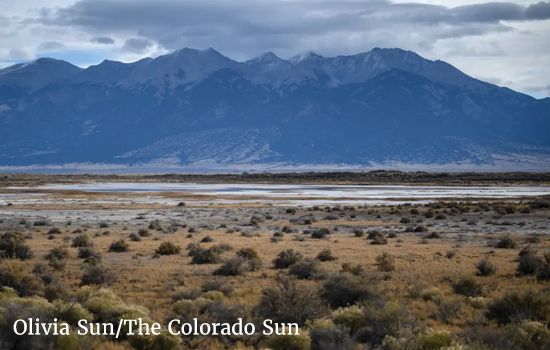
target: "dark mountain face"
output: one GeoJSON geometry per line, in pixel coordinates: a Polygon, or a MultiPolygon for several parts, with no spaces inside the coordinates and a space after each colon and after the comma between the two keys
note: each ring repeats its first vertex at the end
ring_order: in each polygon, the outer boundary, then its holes
{"type": "Polygon", "coordinates": [[[414,53],[395,49],[377,49],[357,55],[328,58],[313,54],[298,56],[287,61],[269,53],[245,62],[236,62],[213,50],[182,49],[169,55],[128,64],[106,61],[83,70],[62,61],[43,59],[0,70],[0,166],[76,163],[140,164],[144,163],[211,166],[252,165],[369,165],[393,163],[405,164],[466,164],[497,167],[550,169],[550,99],[537,100],[528,96],[473,79],[447,63],[426,60],[414,53]]]}

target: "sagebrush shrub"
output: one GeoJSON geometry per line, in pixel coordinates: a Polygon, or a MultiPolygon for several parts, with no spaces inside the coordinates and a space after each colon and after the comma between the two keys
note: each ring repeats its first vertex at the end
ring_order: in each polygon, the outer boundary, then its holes
{"type": "Polygon", "coordinates": [[[372,245],[387,245],[388,243],[388,242],[387,238],[382,235],[378,236],[376,236],[371,242],[372,245]]]}
{"type": "Polygon", "coordinates": [[[43,290],[43,285],[41,280],[35,275],[29,272],[28,266],[16,260],[5,260],[0,263],[0,286],[12,288],[22,297],[36,295],[40,295],[43,290]]]}
{"type": "Polygon", "coordinates": [[[27,260],[32,258],[33,254],[30,246],[25,243],[25,238],[22,233],[16,232],[8,232],[1,236],[0,237],[0,249],[4,256],[12,259],[27,260]]]}
{"type": "Polygon", "coordinates": [[[483,292],[483,287],[481,283],[473,276],[462,276],[459,280],[451,284],[456,294],[463,295],[467,297],[474,297],[481,296],[483,292]]]}
{"type": "Polygon", "coordinates": [[[273,261],[274,267],[277,269],[283,269],[287,268],[293,264],[303,259],[303,255],[299,252],[296,251],[292,249],[288,249],[279,253],[277,257],[273,261]]]}
{"type": "Polygon", "coordinates": [[[86,247],[92,245],[92,241],[90,237],[86,234],[82,234],[73,238],[71,246],[74,247],[86,247]]]}
{"type": "Polygon", "coordinates": [[[104,266],[98,265],[94,265],[96,266],[91,266],[86,269],[81,279],[82,285],[95,285],[93,284],[101,285],[111,283],[115,278],[115,274],[111,270],[104,266]]]}
{"type": "Polygon", "coordinates": [[[276,279],[276,286],[262,290],[262,296],[259,304],[256,308],[256,312],[261,316],[270,319],[278,323],[298,323],[299,326],[303,326],[307,320],[314,320],[322,317],[325,313],[325,308],[323,303],[320,299],[316,290],[306,285],[301,284],[297,284],[295,280],[289,277],[281,276],[276,279]]]}
{"type": "Polygon", "coordinates": [[[251,248],[243,248],[236,252],[237,257],[238,256],[247,259],[252,260],[257,259],[255,260],[259,260],[259,255],[255,249],[251,248]]]}
{"type": "Polygon", "coordinates": [[[229,296],[233,293],[234,289],[234,287],[222,279],[218,278],[213,278],[207,280],[202,283],[201,288],[202,292],[206,293],[212,291],[217,291],[222,292],[225,296],[229,296]]]}
{"type": "Polygon", "coordinates": [[[121,239],[110,244],[108,251],[111,252],[119,253],[123,252],[127,252],[130,250],[129,245],[124,239],[121,239]]]}
{"type": "Polygon", "coordinates": [[[541,258],[530,252],[525,254],[524,254],[519,257],[518,262],[517,271],[519,275],[534,275],[538,272],[541,267],[543,263],[541,258]]]}
{"type": "Polygon", "coordinates": [[[142,239],[140,235],[135,233],[132,233],[127,237],[131,240],[129,241],[136,242],[140,242],[142,239]]]}
{"type": "Polygon", "coordinates": [[[138,235],[142,237],[147,237],[151,236],[151,232],[147,229],[143,228],[138,230],[138,235]]]}
{"type": "Polygon", "coordinates": [[[163,229],[162,224],[160,220],[154,220],[152,221],[151,221],[148,227],[148,228],[152,230],[161,231],[163,229]]]}
{"type": "Polygon", "coordinates": [[[181,247],[169,241],[164,241],[166,242],[162,242],[156,250],[156,254],[163,255],[174,255],[179,253],[181,249],[181,247]]]}
{"type": "Polygon", "coordinates": [[[310,350],[311,341],[309,337],[305,335],[279,335],[269,339],[268,344],[269,349],[276,350],[310,350]]]}
{"type": "Polygon", "coordinates": [[[221,262],[221,253],[217,249],[213,249],[214,247],[207,249],[199,246],[189,251],[189,255],[192,256],[192,264],[215,264],[221,262]]]}
{"type": "Polygon", "coordinates": [[[334,261],[338,258],[334,257],[330,248],[325,248],[317,255],[316,259],[322,262],[334,261]]]}
{"type": "Polygon", "coordinates": [[[318,260],[310,259],[303,259],[291,265],[289,269],[289,275],[294,276],[299,279],[313,279],[321,277],[323,270],[318,260]]]}
{"type": "Polygon", "coordinates": [[[324,239],[328,238],[331,233],[329,229],[327,228],[319,228],[311,233],[311,238],[318,239],[324,239]]]}
{"type": "Polygon", "coordinates": [[[321,296],[332,308],[347,307],[363,301],[373,300],[379,298],[378,294],[376,290],[377,283],[362,276],[353,275],[348,273],[339,273],[328,278],[324,284],[321,292],[321,296]]]}
{"type": "Polygon", "coordinates": [[[390,272],[395,270],[395,259],[393,255],[387,252],[383,252],[382,254],[377,256],[376,258],[378,270],[384,272],[390,272]]]}
{"type": "Polygon", "coordinates": [[[349,336],[350,330],[344,326],[340,325],[335,325],[328,328],[323,328],[313,329],[309,334],[311,341],[310,349],[314,350],[347,349],[351,349],[352,343],[349,336]]]}
{"type": "Polygon", "coordinates": [[[508,235],[503,237],[497,242],[496,246],[497,248],[506,249],[516,249],[518,246],[517,240],[511,236],[508,235]]]}
{"type": "Polygon", "coordinates": [[[229,276],[239,276],[243,275],[248,272],[252,271],[251,260],[240,257],[235,257],[224,262],[218,269],[214,271],[214,275],[229,276]]]}
{"type": "Polygon", "coordinates": [[[550,295],[542,291],[540,292],[532,290],[521,293],[517,291],[508,291],[501,299],[496,299],[492,302],[488,304],[487,308],[486,317],[491,320],[494,320],[500,324],[513,323],[524,321],[539,321],[545,323],[550,322],[550,295]]]}
{"type": "Polygon", "coordinates": [[[497,270],[498,270],[497,266],[485,258],[476,264],[477,274],[479,276],[490,276],[496,274],[497,270]]]}

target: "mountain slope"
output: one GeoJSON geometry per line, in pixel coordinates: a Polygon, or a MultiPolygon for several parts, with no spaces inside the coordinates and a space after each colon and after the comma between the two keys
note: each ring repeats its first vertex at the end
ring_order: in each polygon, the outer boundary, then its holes
{"type": "Polygon", "coordinates": [[[235,62],[212,49],[204,50],[182,49],[168,55],[127,64],[109,60],[83,70],[69,64],[40,62],[41,69],[31,70],[37,79],[15,74],[18,70],[24,73],[34,64],[11,66],[0,73],[0,131],[0,166],[89,162],[128,164],[145,163],[216,166],[277,164],[282,166],[347,164],[355,166],[392,163],[411,164],[466,164],[488,167],[506,164],[514,168],[528,167],[547,168],[550,160],[550,99],[540,100],[472,78],[447,63],[426,60],[414,53],[397,49],[377,49],[356,55],[328,58],[311,53],[284,60],[270,52],[245,62],[235,62]]]}

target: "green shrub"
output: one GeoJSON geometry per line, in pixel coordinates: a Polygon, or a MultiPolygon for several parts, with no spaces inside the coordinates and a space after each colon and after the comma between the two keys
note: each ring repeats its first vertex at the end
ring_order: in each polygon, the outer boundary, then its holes
{"type": "Polygon", "coordinates": [[[161,231],[163,229],[162,224],[160,221],[161,220],[155,220],[151,221],[148,227],[148,228],[152,230],[161,231]]]}
{"type": "Polygon", "coordinates": [[[443,294],[439,289],[435,287],[431,287],[431,288],[424,289],[421,293],[421,297],[426,301],[431,301],[437,304],[442,300],[443,294]]]}
{"type": "Polygon", "coordinates": [[[48,254],[45,255],[45,259],[49,261],[49,266],[56,270],[60,271],[64,269],[67,259],[71,256],[67,248],[59,246],[54,248],[50,250],[48,254]]]}
{"type": "Polygon", "coordinates": [[[48,234],[61,234],[61,229],[57,227],[55,227],[51,228],[48,232],[48,234]]]}
{"type": "Polygon", "coordinates": [[[441,239],[442,237],[440,233],[438,232],[432,232],[424,236],[424,238],[431,239],[441,239]]]}
{"type": "Polygon", "coordinates": [[[156,254],[163,255],[174,255],[179,253],[181,249],[180,246],[174,244],[174,243],[167,241],[163,242],[162,242],[156,250],[156,254]]]}
{"type": "Polygon", "coordinates": [[[355,237],[364,237],[365,233],[364,230],[359,229],[355,229],[353,232],[355,237]]]}
{"type": "Polygon", "coordinates": [[[445,349],[449,347],[452,343],[452,338],[450,333],[446,331],[440,331],[436,332],[431,332],[420,335],[421,350],[436,350],[445,349]]]}
{"type": "Polygon", "coordinates": [[[543,255],[543,259],[537,275],[537,279],[542,281],[546,281],[550,280],[550,252],[547,252],[543,255]]]}
{"type": "Polygon", "coordinates": [[[151,236],[151,232],[147,229],[143,228],[138,230],[138,235],[142,237],[147,237],[151,236]]]}
{"type": "Polygon", "coordinates": [[[506,249],[516,249],[518,246],[517,240],[513,238],[514,237],[508,235],[503,237],[497,242],[496,246],[497,248],[506,249]]]}
{"type": "Polygon", "coordinates": [[[276,286],[264,289],[262,292],[260,303],[256,308],[258,315],[278,323],[298,323],[299,326],[303,326],[307,320],[314,320],[323,316],[325,312],[325,308],[323,303],[320,299],[316,290],[306,285],[298,285],[294,279],[285,276],[281,276],[276,278],[276,286]]]}
{"type": "Polygon", "coordinates": [[[372,240],[376,239],[378,237],[384,237],[383,233],[379,230],[372,230],[368,232],[367,239],[372,240]]]}
{"type": "Polygon", "coordinates": [[[496,274],[497,270],[498,270],[497,266],[485,258],[478,263],[476,264],[477,274],[479,276],[490,276],[496,274]]]}
{"type": "Polygon", "coordinates": [[[376,291],[377,281],[368,279],[362,276],[358,276],[347,273],[341,273],[329,277],[322,287],[321,296],[332,308],[346,307],[354,305],[360,302],[371,300],[375,300],[379,298],[378,294],[376,291]]]}
{"type": "Polygon", "coordinates": [[[289,275],[294,276],[299,279],[312,279],[319,278],[322,274],[324,272],[318,260],[310,259],[303,259],[291,265],[289,269],[289,275]]]}
{"type": "Polygon", "coordinates": [[[376,236],[373,240],[372,238],[371,244],[374,245],[386,245],[388,244],[388,240],[382,235],[380,236],[376,236]]]}
{"type": "Polygon", "coordinates": [[[395,270],[395,259],[393,255],[387,252],[383,252],[382,254],[377,256],[376,258],[378,270],[382,272],[390,272],[395,270]]]}
{"type": "Polygon", "coordinates": [[[192,257],[192,264],[215,264],[221,262],[221,254],[219,250],[212,247],[208,249],[198,246],[189,251],[189,253],[192,257]]]}
{"type": "Polygon", "coordinates": [[[341,350],[351,349],[352,343],[349,336],[350,330],[343,326],[339,325],[335,325],[328,328],[322,328],[314,329],[310,332],[309,336],[311,339],[311,343],[310,350],[318,350],[343,349],[341,350]]]}
{"type": "Polygon", "coordinates": [[[44,290],[44,296],[47,300],[51,302],[55,300],[68,300],[70,293],[69,287],[65,283],[61,281],[56,279],[47,285],[44,290]]]}
{"type": "Polygon", "coordinates": [[[309,350],[311,342],[310,338],[304,335],[279,335],[269,339],[268,344],[269,349],[276,350],[309,350]]]}
{"type": "Polygon", "coordinates": [[[0,263],[0,286],[12,288],[22,297],[36,295],[40,295],[43,290],[43,285],[40,279],[35,275],[29,272],[30,270],[28,266],[16,260],[5,260],[0,263]]]}
{"type": "Polygon", "coordinates": [[[517,271],[519,275],[534,275],[538,272],[541,267],[543,263],[541,259],[533,253],[529,252],[520,256],[518,262],[517,271]]]}
{"type": "Polygon", "coordinates": [[[214,239],[213,238],[209,236],[206,236],[201,239],[201,243],[207,243],[214,242],[214,239]]]}
{"type": "Polygon", "coordinates": [[[40,220],[34,221],[33,226],[39,227],[44,226],[51,226],[51,223],[47,220],[44,219],[40,220]]]}
{"type": "Polygon", "coordinates": [[[483,292],[483,288],[482,284],[478,282],[474,276],[462,276],[458,281],[452,284],[452,286],[456,294],[463,295],[467,297],[474,297],[481,296],[483,292]]]}
{"type": "Polygon", "coordinates": [[[255,250],[252,248],[243,248],[236,252],[237,257],[238,256],[249,260],[259,260],[259,255],[256,250],[255,250]]]}
{"type": "Polygon", "coordinates": [[[364,315],[366,327],[360,330],[358,337],[359,341],[371,344],[374,348],[378,348],[382,344],[385,337],[390,336],[397,337],[405,330],[415,330],[417,327],[417,322],[413,315],[403,306],[396,303],[368,303],[364,309],[364,315]]]}
{"type": "Polygon", "coordinates": [[[78,258],[83,259],[85,263],[88,263],[92,265],[95,265],[101,262],[102,258],[102,256],[100,252],[96,251],[94,247],[88,246],[90,247],[83,247],[79,248],[77,255],[78,258]]]}
{"type": "Polygon", "coordinates": [[[494,320],[500,324],[513,323],[524,321],[539,321],[548,324],[550,321],[550,295],[547,293],[530,290],[522,293],[515,291],[508,291],[504,297],[495,300],[488,305],[486,315],[487,319],[494,320]]]}
{"type": "Polygon", "coordinates": [[[82,234],[73,238],[71,246],[74,247],[85,247],[90,246],[92,245],[92,241],[90,237],[86,234],[82,234]]]}
{"type": "Polygon", "coordinates": [[[363,275],[365,271],[364,266],[360,264],[356,264],[348,263],[347,262],[342,264],[341,268],[341,272],[343,273],[347,273],[358,276],[362,276],[363,275]]]}
{"type": "Polygon", "coordinates": [[[229,276],[239,276],[243,275],[248,272],[252,271],[251,260],[246,259],[241,257],[235,257],[224,262],[218,269],[214,271],[214,275],[229,276]]]}
{"type": "Polygon", "coordinates": [[[311,233],[311,238],[318,239],[324,239],[328,238],[331,233],[329,229],[327,228],[319,228],[311,233]]]}
{"type": "Polygon", "coordinates": [[[322,262],[334,261],[338,259],[332,255],[332,252],[330,248],[325,248],[317,255],[316,259],[322,262]]]}
{"type": "Polygon", "coordinates": [[[220,243],[220,244],[212,246],[211,248],[221,254],[222,253],[226,252],[233,251],[233,247],[230,245],[226,243],[220,243]]]}
{"type": "Polygon", "coordinates": [[[225,296],[229,296],[233,294],[234,289],[232,285],[228,284],[227,282],[222,279],[218,278],[213,278],[207,280],[202,283],[201,288],[202,292],[206,293],[212,291],[217,291],[222,292],[225,296]]]}
{"type": "Polygon", "coordinates": [[[98,285],[109,284],[114,280],[115,276],[111,270],[104,266],[97,265],[95,266],[91,266],[86,269],[81,279],[82,285],[92,285],[96,284],[98,285]]]}
{"type": "Polygon", "coordinates": [[[127,237],[131,240],[129,241],[136,242],[140,242],[142,239],[140,235],[135,233],[132,233],[127,237]]]}
{"type": "Polygon", "coordinates": [[[273,261],[274,267],[277,269],[283,269],[287,268],[293,264],[303,259],[303,255],[299,252],[296,251],[292,249],[288,249],[279,253],[277,257],[273,261]]]}
{"type": "Polygon", "coordinates": [[[182,349],[182,340],[178,336],[170,334],[167,330],[162,330],[159,335],[138,335],[130,336],[128,340],[130,345],[137,350],[177,350],[182,349]]]}
{"type": "Polygon", "coordinates": [[[127,252],[131,249],[129,249],[129,244],[123,239],[111,243],[108,250],[110,252],[120,253],[123,252],[127,252]]]}
{"type": "Polygon", "coordinates": [[[31,248],[25,243],[25,239],[22,233],[17,232],[13,233],[9,232],[1,236],[0,237],[0,250],[4,256],[12,259],[27,260],[32,258],[33,254],[31,248]]]}
{"type": "Polygon", "coordinates": [[[344,326],[349,330],[349,334],[354,334],[361,328],[365,325],[363,310],[358,306],[351,306],[346,308],[339,308],[331,313],[330,318],[334,324],[344,326]]]}

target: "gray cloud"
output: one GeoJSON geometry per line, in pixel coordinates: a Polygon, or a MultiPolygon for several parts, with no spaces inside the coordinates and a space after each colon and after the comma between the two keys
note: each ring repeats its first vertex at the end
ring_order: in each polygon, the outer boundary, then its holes
{"type": "Polygon", "coordinates": [[[376,47],[397,47],[414,51],[427,58],[444,60],[473,76],[499,77],[512,88],[527,91],[534,86],[543,92],[550,79],[550,73],[547,68],[550,63],[550,0],[502,0],[496,3],[491,0],[339,0],[67,0],[57,0],[43,8],[45,2],[37,0],[14,1],[0,0],[6,10],[0,15],[0,66],[5,66],[16,60],[33,58],[45,43],[61,42],[67,47],[51,54],[59,58],[70,57],[83,66],[98,63],[104,58],[131,61],[147,56],[153,57],[184,47],[204,48],[211,47],[236,60],[244,60],[271,50],[284,59],[308,50],[329,56],[364,52],[376,47]],[[79,55],[63,56],[63,50],[69,49],[79,55]]]}
{"type": "Polygon", "coordinates": [[[378,31],[402,26],[421,25],[442,28],[431,28],[428,38],[423,39],[425,45],[435,40],[509,31],[513,30],[500,21],[523,21],[542,20],[550,18],[550,3],[544,2],[527,6],[510,3],[483,3],[452,8],[443,6],[414,3],[396,3],[386,0],[340,0],[336,1],[324,0],[315,1],[309,0],[279,1],[236,0],[232,1],[212,0],[208,1],[196,0],[179,1],[173,0],[81,0],[69,6],[54,10],[42,9],[39,21],[47,25],[80,27],[93,33],[107,30],[115,32],[135,31],[141,37],[155,41],[168,50],[189,46],[203,47],[208,46],[231,50],[231,43],[243,52],[250,52],[256,47],[267,49],[289,49],[293,44],[315,36],[330,35],[337,32],[361,32],[378,31]]]}
{"type": "Polygon", "coordinates": [[[122,48],[124,51],[127,51],[135,53],[142,53],[146,51],[147,49],[153,45],[150,41],[144,39],[136,38],[132,38],[134,39],[129,39],[127,40],[122,48]]]}
{"type": "Polygon", "coordinates": [[[38,47],[38,51],[43,52],[49,52],[63,49],[64,47],[65,49],[65,45],[59,42],[53,41],[48,41],[50,42],[45,42],[40,44],[38,47]]]}
{"type": "Polygon", "coordinates": [[[532,5],[527,8],[525,13],[526,17],[531,19],[538,20],[542,20],[550,18],[550,3],[548,2],[540,2],[532,5]]]}
{"type": "Polygon", "coordinates": [[[113,38],[109,37],[95,37],[91,39],[92,44],[93,43],[96,43],[108,45],[116,43],[115,42],[115,40],[113,38]]]}

